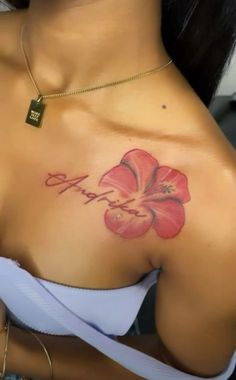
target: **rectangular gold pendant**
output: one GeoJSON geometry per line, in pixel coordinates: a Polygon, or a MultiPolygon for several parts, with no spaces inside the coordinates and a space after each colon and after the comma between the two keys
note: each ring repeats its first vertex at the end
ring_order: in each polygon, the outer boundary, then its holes
{"type": "Polygon", "coordinates": [[[39,96],[37,100],[34,99],[31,101],[27,116],[25,122],[31,125],[39,128],[40,126],[41,128],[41,123],[45,107],[45,105],[42,101],[42,96],[39,96]]]}

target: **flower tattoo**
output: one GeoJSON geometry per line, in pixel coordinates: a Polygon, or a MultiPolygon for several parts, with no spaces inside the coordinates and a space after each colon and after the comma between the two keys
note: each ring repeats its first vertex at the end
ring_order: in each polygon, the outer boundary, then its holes
{"type": "Polygon", "coordinates": [[[177,170],[171,168],[167,166],[160,166],[157,160],[146,151],[139,149],[133,149],[126,153],[121,160],[119,165],[115,166],[101,177],[99,186],[114,189],[118,196],[127,201],[123,205],[118,214],[116,208],[110,208],[105,211],[104,218],[105,223],[108,229],[124,238],[136,238],[144,234],[152,227],[160,237],[165,239],[172,238],[179,234],[185,222],[185,210],[183,204],[187,202],[191,199],[188,189],[188,181],[186,175],[177,170]],[[127,203],[132,203],[133,210],[126,212],[127,203]]]}

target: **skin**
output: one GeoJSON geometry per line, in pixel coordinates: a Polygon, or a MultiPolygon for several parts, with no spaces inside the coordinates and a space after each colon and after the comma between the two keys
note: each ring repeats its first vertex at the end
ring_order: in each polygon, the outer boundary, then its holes
{"type": "MultiPolygon", "coordinates": [[[[158,355],[160,345],[173,366],[189,373],[210,376],[218,373],[225,368],[236,347],[235,322],[236,318],[235,291],[235,213],[236,158],[234,148],[228,143],[210,114],[174,64],[158,74],[136,81],[79,96],[48,100],[42,128],[37,129],[24,123],[29,103],[36,95],[25,68],[19,45],[20,26],[25,23],[25,46],[34,75],[44,94],[104,83],[161,65],[170,59],[162,43],[160,32],[160,4],[156,1],[128,0],[120,0],[118,9],[116,0],[83,1],[46,1],[33,0],[31,10],[1,15],[0,29],[1,47],[0,73],[1,89],[0,165],[1,169],[0,200],[1,214],[0,226],[1,240],[1,255],[17,259],[23,267],[35,276],[78,287],[108,289],[131,285],[140,279],[141,275],[161,266],[163,270],[159,280],[155,319],[159,338],[149,339],[150,347],[141,340],[135,342],[121,336],[120,340],[158,355]],[[184,206],[186,219],[183,228],[174,238],[161,238],[152,227],[142,236],[127,239],[113,232],[104,222],[104,213],[109,201],[94,202],[84,205],[85,197],[69,189],[62,194],[58,194],[59,186],[48,186],[49,180],[48,173],[58,173],[70,179],[89,175],[80,185],[91,193],[97,194],[111,190],[98,186],[102,176],[117,165],[125,154],[133,149],[144,150],[157,159],[161,166],[167,166],[184,174],[188,180],[191,198],[184,206]]],[[[101,356],[91,349],[87,351],[80,341],[76,349],[87,352],[87,360],[93,357],[103,375],[111,376],[119,372],[115,364],[101,368],[101,356]]],[[[61,346],[55,338],[49,348],[67,374],[68,348],[58,355],[54,350],[61,346]]],[[[14,334],[20,336],[22,357],[31,354],[19,328],[14,334]]],[[[79,368],[92,371],[84,356],[79,368]]],[[[42,362],[35,360],[28,364],[42,369],[42,362]]],[[[47,366],[41,378],[47,378],[47,366]]],[[[12,342],[18,341],[12,334],[12,342]]],[[[4,343],[0,339],[0,350],[4,343]]]]}

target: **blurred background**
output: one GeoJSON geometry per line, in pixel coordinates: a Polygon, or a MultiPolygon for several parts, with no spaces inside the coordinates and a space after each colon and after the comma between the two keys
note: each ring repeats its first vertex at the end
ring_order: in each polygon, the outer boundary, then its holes
{"type": "Polygon", "coordinates": [[[223,77],[215,97],[214,98],[211,105],[210,110],[228,139],[236,149],[236,51],[234,56],[223,77]]]}

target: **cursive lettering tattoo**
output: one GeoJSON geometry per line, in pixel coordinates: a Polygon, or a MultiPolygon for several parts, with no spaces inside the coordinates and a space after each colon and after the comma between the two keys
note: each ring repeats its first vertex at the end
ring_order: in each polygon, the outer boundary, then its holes
{"type": "Polygon", "coordinates": [[[188,188],[188,181],[186,175],[175,169],[165,166],[160,166],[157,160],[146,151],[139,149],[134,149],[127,152],[122,158],[119,164],[115,166],[103,175],[98,184],[100,188],[108,188],[108,190],[100,193],[92,192],[83,184],[90,175],[85,175],[73,178],[67,178],[67,175],[63,173],[48,173],[48,177],[45,181],[45,185],[49,187],[60,186],[60,190],[57,194],[62,194],[69,190],[73,189],[81,195],[86,198],[85,205],[97,202],[104,202],[107,208],[104,215],[105,225],[109,230],[123,238],[129,239],[141,236],[148,232],[152,227],[160,238],[167,239],[172,238],[179,234],[185,223],[185,214],[184,203],[188,202],[191,198],[188,188]]]}
{"type": "Polygon", "coordinates": [[[45,181],[45,185],[50,187],[53,186],[57,186],[65,184],[66,185],[63,189],[58,192],[59,195],[70,189],[74,188],[78,192],[79,192],[87,198],[90,199],[83,203],[86,204],[96,200],[98,202],[102,201],[106,201],[109,208],[113,210],[116,209],[120,209],[124,211],[137,217],[145,217],[145,214],[141,214],[138,210],[129,208],[126,205],[136,200],[134,198],[126,201],[122,203],[118,200],[114,201],[110,200],[107,196],[105,198],[104,196],[115,192],[115,190],[112,190],[97,194],[89,191],[85,188],[77,185],[86,179],[88,175],[78,177],[71,179],[67,179],[66,174],[62,173],[57,173],[53,174],[48,172],[48,177],[45,181]]]}

